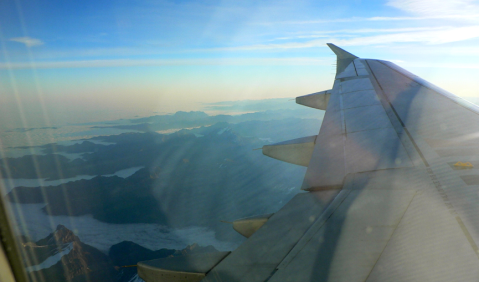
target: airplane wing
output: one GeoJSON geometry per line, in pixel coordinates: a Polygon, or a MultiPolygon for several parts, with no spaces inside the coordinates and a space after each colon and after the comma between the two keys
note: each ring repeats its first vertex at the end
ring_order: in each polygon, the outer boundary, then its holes
{"type": "Polygon", "coordinates": [[[187,281],[307,281],[479,281],[479,275],[479,159],[479,108],[433,85],[390,62],[359,58],[332,44],[327,44],[337,54],[337,72],[332,89],[296,98],[297,103],[326,111],[319,134],[263,147],[263,153],[274,158],[308,167],[300,193],[275,214],[239,220],[232,224],[234,228],[249,238],[233,252],[200,257],[183,258],[181,265],[163,260],[139,263],[139,275],[147,281],[176,281],[172,277],[181,277],[187,281]]]}

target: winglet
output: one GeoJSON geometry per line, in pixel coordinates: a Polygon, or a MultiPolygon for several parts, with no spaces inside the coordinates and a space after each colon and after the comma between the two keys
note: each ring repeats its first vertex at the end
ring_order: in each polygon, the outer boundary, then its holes
{"type": "Polygon", "coordinates": [[[338,74],[345,70],[348,65],[355,59],[358,58],[358,57],[346,51],[331,43],[327,43],[328,47],[337,55],[337,70],[336,74],[338,74]]]}

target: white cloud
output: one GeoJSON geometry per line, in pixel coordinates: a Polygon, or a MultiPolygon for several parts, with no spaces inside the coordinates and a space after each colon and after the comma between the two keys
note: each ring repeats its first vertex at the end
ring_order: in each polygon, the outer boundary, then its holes
{"type": "Polygon", "coordinates": [[[38,39],[29,37],[17,37],[15,38],[11,38],[8,40],[12,41],[22,43],[26,45],[28,47],[30,47],[42,45],[44,44],[44,42],[38,39]]]}
{"type": "Polygon", "coordinates": [[[268,24],[305,24],[328,23],[354,22],[373,21],[407,21],[416,20],[451,19],[457,20],[474,21],[479,21],[479,4],[474,0],[390,0],[385,4],[415,16],[380,17],[382,16],[364,18],[366,17],[357,17],[333,19],[325,19],[302,21],[291,21],[275,23],[265,23],[268,24]]]}
{"type": "Polygon", "coordinates": [[[471,14],[469,15],[436,15],[420,16],[416,16],[394,17],[372,17],[363,19],[361,20],[372,21],[403,21],[424,20],[446,19],[456,19],[474,21],[478,21],[478,18],[479,14],[471,14]]]}
{"type": "Polygon", "coordinates": [[[338,40],[344,45],[366,45],[383,44],[394,43],[413,42],[429,44],[440,44],[452,42],[456,42],[479,37],[479,25],[470,26],[453,28],[448,28],[440,30],[424,31],[414,32],[396,33],[365,37],[360,37],[352,39],[338,40]]]}
{"type": "Polygon", "coordinates": [[[471,16],[475,16],[479,15],[479,6],[472,0],[388,0],[387,5],[404,11],[413,14],[421,16],[430,17],[450,17],[471,16]]]}

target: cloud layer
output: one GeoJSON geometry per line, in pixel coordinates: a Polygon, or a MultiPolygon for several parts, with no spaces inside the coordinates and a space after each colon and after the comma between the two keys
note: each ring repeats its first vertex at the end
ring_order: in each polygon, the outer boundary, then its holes
{"type": "Polygon", "coordinates": [[[232,58],[210,59],[123,59],[101,60],[64,61],[50,62],[29,62],[7,63],[0,63],[0,69],[37,69],[60,68],[77,68],[100,67],[120,67],[143,66],[193,66],[216,65],[243,66],[279,65],[330,65],[328,58],[319,58],[297,57],[295,58],[244,58],[238,59],[232,58]]]}
{"type": "Polygon", "coordinates": [[[12,41],[22,43],[26,45],[28,47],[30,47],[42,45],[44,44],[44,42],[38,39],[29,37],[14,37],[16,38],[11,38],[8,40],[12,41]]]}

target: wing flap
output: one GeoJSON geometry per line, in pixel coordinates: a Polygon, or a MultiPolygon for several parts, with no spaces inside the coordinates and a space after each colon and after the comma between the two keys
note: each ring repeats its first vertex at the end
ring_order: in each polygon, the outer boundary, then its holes
{"type": "Polygon", "coordinates": [[[365,106],[380,105],[380,103],[376,95],[375,91],[373,89],[369,90],[364,90],[356,91],[348,93],[348,95],[343,95],[342,100],[343,98],[343,109],[347,109],[360,107],[365,106]]]}
{"type": "Polygon", "coordinates": [[[352,173],[359,172],[372,171],[382,169],[389,169],[414,166],[410,159],[408,154],[393,128],[382,128],[380,129],[376,129],[364,131],[360,131],[348,134],[346,146],[347,166],[347,171],[352,173]]]}

